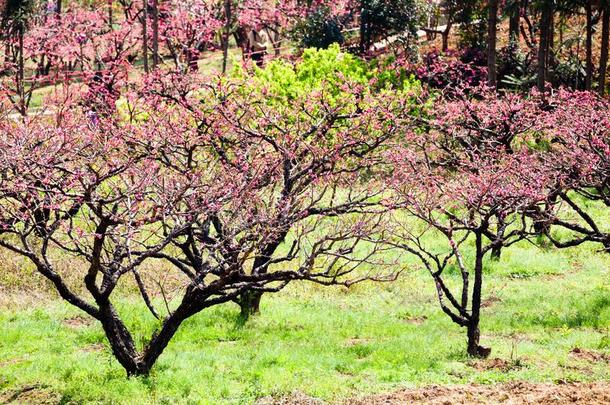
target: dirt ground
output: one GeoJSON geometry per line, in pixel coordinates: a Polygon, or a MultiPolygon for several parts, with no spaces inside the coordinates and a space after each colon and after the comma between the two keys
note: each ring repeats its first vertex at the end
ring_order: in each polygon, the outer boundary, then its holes
{"type": "MultiPolygon", "coordinates": [[[[479,385],[431,386],[419,389],[397,391],[392,393],[372,396],[348,399],[339,403],[341,405],[378,405],[423,404],[442,405],[457,404],[554,404],[578,404],[597,405],[610,404],[610,381],[604,382],[584,383],[546,384],[536,384],[520,382],[497,385],[479,385]]],[[[324,402],[299,394],[293,396],[279,399],[265,398],[258,401],[256,405],[320,405],[324,402]]]]}

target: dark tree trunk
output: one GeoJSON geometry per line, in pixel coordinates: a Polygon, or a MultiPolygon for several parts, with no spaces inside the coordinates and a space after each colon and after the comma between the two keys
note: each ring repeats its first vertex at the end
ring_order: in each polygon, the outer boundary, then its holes
{"type": "MultiPolygon", "coordinates": [[[[269,242],[255,258],[252,267],[252,274],[264,274],[268,272],[271,259],[276,250],[286,238],[288,231],[284,230],[277,238],[276,240],[269,242]]],[[[241,309],[241,317],[243,320],[247,320],[249,316],[260,313],[260,303],[263,293],[263,292],[255,290],[250,290],[240,295],[237,301],[241,309]]],[[[290,189],[293,185],[290,183],[285,184],[286,189],[290,189]]]]}
{"type": "Polygon", "coordinates": [[[161,327],[152,337],[141,354],[137,351],[133,338],[110,303],[102,299],[97,302],[100,307],[99,318],[114,355],[126,371],[128,376],[141,376],[148,375],[156,362],[180,327],[184,320],[206,308],[206,294],[196,288],[191,288],[185,295],[180,305],[175,311],[165,318],[161,327]]]}
{"type": "Polygon", "coordinates": [[[606,79],[608,60],[609,47],[610,35],[610,10],[607,5],[603,10],[602,21],[602,31],[601,42],[600,63],[598,89],[600,95],[605,95],[606,85],[606,79]]]}
{"type": "Polygon", "coordinates": [[[21,115],[25,117],[27,114],[25,88],[24,60],[24,29],[23,22],[19,22],[18,33],[18,56],[17,82],[18,98],[18,108],[21,115]]]}
{"type": "Polygon", "coordinates": [[[448,19],[445,29],[443,30],[441,34],[442,42],[442,51],[444,52],[448,51],[449,45],[449,37],[453,22],[452,20],[453,16],[449,16],[448,19]]]}
{"type": "Polygon", "coordinates": [[[230,38],[232,13],[231,0],[225,0],[224,3],[225,25],[223,35],[222,48],[223,46],[222,74],[226,73],[228,60],[229,38],[230,38]]]}
{"type": "Polygon", "coordinates": [[[245,321],[251,316],[255,315],[260,313],[260,304],[262,297],[262,292],[256,291],[249,291],[243,294],[238,298],[238,303],[240,307],[240,318],[245,321]]]}
{"type": "Polygon", "coordinates": [[[479,346],[480,338],[480,332],[478,324],[471,322],[468,326],[467,337],[468,341],[467,346],[467,353],[474,357],[483,357],[479,355],[480,351],[480,344],[479,346]]]}
{"type": "Polygon", "coordinates": [[[132,337],[127,329],[110,303],[104,303],[100,308],[100,319],[101,323],[114,355],[127,372],[128,376],[146,374],[149,370],[145,370],[141,362],[132,337]]]}
{"type": "Polygon", "coordinates": [[[142,45],[143,51],[143,62],[145,74],[149,72],[148,59],[148,27],[147,29],[148,21],[148,0],[144,0],[143,7],[142,33],[142,39],[143,41],[142,45]]]}
{"type": "Polygon", "coordinates": [[[510,16],[509,23],[509,44],[512,48],[518,46],[520,37],[520,5],[515,7],[510,16]]]}
{"type": "Polygon", "coordinates": [[[476,357],[486,357],[490,354],[491,349],[480,346],[480,333],[479,329],[481,302],[482,290],[483,257],[484,255],[483,249],[482,234],[478,232],[476,234],[476,256],[474,270],[474,280],[472,298],[471,316],[467,327],[468,343],[467,351],[469,355],[476,357]]]}
{"type": "Polygon", "coordinates": [[[152,19],[152,53],[153,69],[156,69],[158,67],[160,59],[159,56],[159,17],[158,0],[152,0],[152,10],[153,14],[152,19]]]}
{"type": "Polygon", "coordinates": [[[548,45],[550,26],[553,10],[552,3],[548,0],[542,2],[542,10],[541,14],[539,35],[538,54],[537,63],[538,61],[538,71],[537,86],[540,91],[544,91],[547,75],[548,45]]]}
{"type": "Polygon", "coordinates": [[[585,90],[591,90],[592,86],[593,72],[592,49],[593,25],[593,17],[592,6],[591,1],[587,1],[586,4],[586,67],[585,90]]]}
{"type": "Polygon", "coordinates": [[[497,83],[496,54],[497,19],[498,7],[498,0],[489,0],[488,5],[488,27],[487,50],[488,87],[496,87],[497,83]]]}
{"type": "Polygon", "coordinates": [[[175,334],[183,322],[188,318],[199,312],[205,308],[205,296],[194,288],[191,292],[187,292],[178,308],[169,316],[165,318],[161,328],[154,334],[144,351],[141,362],[142,374],[148,374],[175,334]]]}
{"type": "Polygon", "coordinates": [[[231,0],[225,0],[224,4],[225,14],[225,28],[223,33],[222,44],[222,72],[223,74],[227,72],[227,64],[229,57],[229,38],[231,34],[231,0]]]}
{"type": "Polygon", "coordinates": [[[367,36],[366,17],[364,7],[364,3],[365,2],[361,1],[360,19],[359,23],[360,47],[360,53],[365,54],[368,50],[369,44],[369,40],[367,36]]]}
{"type": "Polygon", "coordinates": [[[113,25],[113,0],[108,0],[108,19],[109,27],[112,31],[113,25]]]}

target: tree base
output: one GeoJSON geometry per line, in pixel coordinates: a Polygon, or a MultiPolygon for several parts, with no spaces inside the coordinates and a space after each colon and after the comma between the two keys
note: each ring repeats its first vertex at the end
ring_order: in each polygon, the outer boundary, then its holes
{"type": "Polygon", "coordinates": [[[469,347],[467,351],[470,356],[483,359],[488,357],[489,356],[491,352],[491,348],[484,347],[482,346],[477,345],[475,346],[469,347]]]}
{"type": "Polygon", "coordinates": [[[240,318],[243,323],[252,316],[260,313],[260,303],[262,295],[260,292],[246,292],[240,296],[237,302],[240,307],[240,318]]]}

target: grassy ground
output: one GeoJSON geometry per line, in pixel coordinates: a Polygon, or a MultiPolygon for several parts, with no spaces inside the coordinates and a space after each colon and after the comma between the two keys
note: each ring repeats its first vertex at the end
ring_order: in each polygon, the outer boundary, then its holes
{"type": "MultiPolygon", "coordinates": [[[[524,244],[505,252],[503,259],[486,268],[485,300],[482,325],[483,343],[493,348],[491,359],[476,362],[466,356],[464,331],[450,322],[437,306],[429,277],[418,269],[407,273],[395,284],[359,285],[349,290],[328,288],[299,284],[264,300],[262,314],[245,325],[239,323],[237,306],[227,305],[204,312],[186,322],[159,361],[150,377],[126,379],[124,372],[111,355],[100,326],[89,321],[61,301],[34,294],[7,302],[9,295],[5,292],[0,317],[0,402],[12,399],[26,402],[185,403],[251,403],[263,396],[281,396],[297,392],[331,401],[358,395],[391,391],[401,387],[456,383],[490,383],[512,381],[554,382],[608,380],[610,373],[610,255],[597,254],[584,247],[568,252],[546,251],[524,244]]],[[[121,304],[121,311],[137,334],[146,336],[154,325],[152,317],[141,319],[142,307],[127,297],[121,304]]]]}

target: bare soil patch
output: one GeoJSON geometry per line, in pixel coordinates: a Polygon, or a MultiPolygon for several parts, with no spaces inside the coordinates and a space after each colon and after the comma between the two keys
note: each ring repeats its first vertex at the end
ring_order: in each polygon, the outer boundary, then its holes
{"type": "Polygon", "coordinates": [[[0,393],[0,404],[57,404],[61,403],[62,397],[59,393],[55,392],[44,386],[40,385],[25,385],[18,389],[7,391],[0,393]]]}
{"type": "Polygon", "coordinates": [[[468,362],[468,365],[478,371],[500,370],[501,371],[506,372],[511,370],[520,368],[522,365],[519,363],[513,361],[509,361],[498,358],[492,358],[490,359],[475,360],[468,362]]]}
{"type": "Polygon", "coordinates": [[[256,401],[254,405],[322,405],[326,403],[321,400],[310,397],[302,393],[297,392],[285,397],[277,398],[270,396],[261,398],[256,401]]]}
{"type": "Polygon", "coordinates": [[[399,391],[393,393],[347,400],[342,404],[359,405],[369,405],[382,404],[386,405],[399,404],[431,404],[435,405],[446,404],[550,404],[558,405],[569,404],[610,404],[610,382],[554,384],[536,384],[520,382],[500,385],[471,385],[449,386],[432,386],[420,389],[399,391]]]}
{"type": "Polygon", "coordinates": [[[24,360],[20,358],[12,358],[14,359],[9,359],[1,361],[0,362],[0,368],[6,366],[22,363],[24,360]]]}
{"type": "Polygon", "coordinates": [[[87,346],[81,349],[81,351],[89,353],[99,352],[103,352],[105,349],[105,348],[104,344],[100,343],[96,343],[88,345],[87,346]]]}
{"type": "MultiPolygon", "coordinates": [[[[386,405],[421,404],[442,405],[465,404],[503,404],[510,405],[525,404],[556,405],[579,404],[610,404],[610,382],[552,384],[539,384],[520,382],[496,385],[469,385],[441,386],[435,385],[418,389],[397,391],[392,393],[365,397],[350,398],[338,403],[341,405],[386,405]]],[[[256,405],[320,405],[324,402],[301,393],[295,393],[291,395],[279,398],[271,397],[264,397],[256,401],[256,405]]]]}
{"type": "Polygon", "coordinates": [[[65,319],[64,318],[63,324],[71,328],[78,329],[78,328],[87,327],[93,324],[94,323],[93,319],[85,316],[78,315],[73,317],[65,319]]]}
{"type": "Polygon", "coordinates": [[[581,360],[592,362],[602,362],[610,364],[610,355],[594,351],[583,349],[576,347],[570,351],[570,355],[575,358],[581,360]]]}
{"type": "Polygon", "coordinates": [[[427,317],[425,316],[413,316],[415,317],[411,317],[404,319],[404,322],[415,325],[420,325],[424,323],[427,319],[427,317]]]}
{"type": "Polygon", "coordinates": [[[496,295],[492,295],[482,301],[481,306],[483,308],[487,308],[492,306],[498,303],[502,302],[502,299],[496,295]]]}
{"type": "Polygon", "coordinates": [[[346,347],[350,347],[362,345],[367,344],[371,342],[371,339],[361,338],[351,338],[347,340],[345,345],[346,347]]]}

